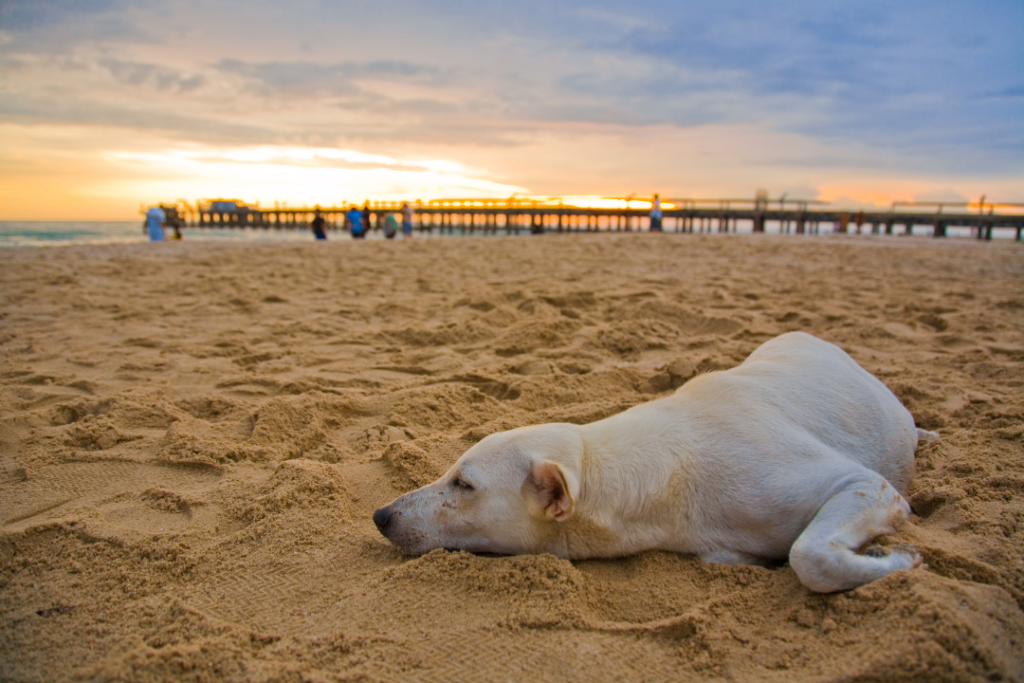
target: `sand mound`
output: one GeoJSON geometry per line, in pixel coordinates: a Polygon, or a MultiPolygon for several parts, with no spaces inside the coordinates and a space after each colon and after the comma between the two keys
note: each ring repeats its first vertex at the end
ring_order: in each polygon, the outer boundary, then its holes
{"type": "Polygon", "coordinates": [[[453,680],[1024,681],[1024,315],[1024,250],[1018,245],[900,239],[849,239],[625,234],[280,245],[170,244],[0,252],[0,680],[449,681],[453,680]],[[545,421],[591,422],[673,390],[699,373],[735,366],[764,340],[799,328],[838,344],[895,391],[921,426],[943,434],[919,450],[910,524],[882,544],[914,543],[929,569],[898,573],[848,593],[824,596],[807,591],[789,568],[726,567],[660,551],[614,560],[568,562],[549,556],[494,557],[436,551],[419,558],[404,558],[376,532],[370,516],[376,507],[439,476],[469,447],[492,432],[545,421]]]}

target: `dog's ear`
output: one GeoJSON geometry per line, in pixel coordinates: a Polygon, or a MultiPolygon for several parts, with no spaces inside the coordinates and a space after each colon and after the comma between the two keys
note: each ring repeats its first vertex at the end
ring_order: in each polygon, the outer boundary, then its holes
{"type": "Polygon", "coordinates": [[[560,521],[564,521],[570,517],[574,509],[575,501],[579,494],[579,484],[577,478],[556,463],[545,460],[535,460],[522,487],[522,492],[532,515],[560,521]]]}

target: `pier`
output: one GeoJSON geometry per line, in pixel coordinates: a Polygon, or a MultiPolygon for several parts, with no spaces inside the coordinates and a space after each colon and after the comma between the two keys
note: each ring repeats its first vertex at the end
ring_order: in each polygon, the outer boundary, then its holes
{"type": "MultiPolygon", "coordinates": [[[[886,211],[852,211],[826,207],[821,202],[760,196],[754,199],[663,199],[663,232],[696,233],[776,232],[783,234],[843,234],[904,235],[927,234],[940,238],[950,235],[950,228],[966,228],[975,239],[990,240],[998,231],[1021,242],[1024,233],[1024,204],[1002,203],[896,202],[886,211]]],[[[650,201],[631,198],[603,198],[604,207],[575,206],[558,199],[530,199],[513,197],[505,199],[452,199],[410,202],[415,211],[414,230],[447,234],[523,234],[638,231],[649,229],[650,201]]],[[[290,208],[286,207],[262,208],[233,200],[211,200],[193,205],[183,202],[165,207],[169,220],[190,228],[239,228],[307,230],[318,207],[330,230],[345,229],[344,215],[350,205],[290,208]]],[[[382,231],[386,214],[400,211],[401,202],[370,202],[370,231],[382,231]]]]}

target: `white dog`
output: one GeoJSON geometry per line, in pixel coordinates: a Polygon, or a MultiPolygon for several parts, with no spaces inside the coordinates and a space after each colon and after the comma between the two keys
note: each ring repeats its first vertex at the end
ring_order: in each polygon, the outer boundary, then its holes
{"type": "Polygon", "coordinates": [[[815,592],[848,590],[898,570],[920,566],[922,557],[910,546],[860,555],[857,550],[877,536],[892,533],[910,512],[906,497],[914,471],[914,457],[918,439],[938,436],[915,428],[913,417],[891,392],[838,347],[804,333],[788,333],[764,343],[736,368],[697,376],[670,396],[637,406],[612,417],[586,425],[544,424],[490,435],[468,450],[440,480],[402,496],[372,515],[381,533],[406,553],[421,554],[437,548],[510,554],[549,553],[568,559],[621,556],[653,548],[698,555],[705,562],[755,564],[787,558],[803,583],[815,592]]]}

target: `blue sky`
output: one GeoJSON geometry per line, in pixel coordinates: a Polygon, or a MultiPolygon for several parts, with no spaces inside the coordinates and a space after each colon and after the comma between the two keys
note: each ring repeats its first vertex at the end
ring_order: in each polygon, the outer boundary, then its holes
{"type": "Polygon", "coordinates": [[[252,198],[304,201],[303,186],[330,195],[323,202],[377,196],[460,194],[622,194],[659,191],[674,196],[749,196],[760,186],[777,193],[874,204],[914,198],[1024,199],[1024,2],[632,2],[411,2],[229,1],[0,0],[0,177],[21,179],[0,197],[0,218],[26,217],[42,189],[71,207],[127,206],[133,202],[234,191],[252,198]],[[283,182],[229,165],[256,147],[264,151],[254,157],[280,171],[283,182]],[[213,185],[226,172],[250,183],[213,185]]]}

